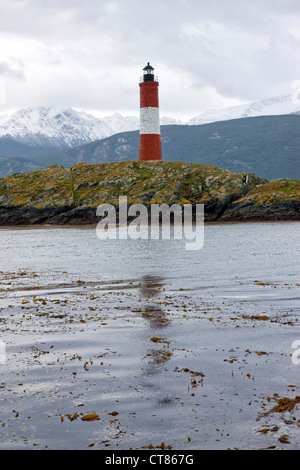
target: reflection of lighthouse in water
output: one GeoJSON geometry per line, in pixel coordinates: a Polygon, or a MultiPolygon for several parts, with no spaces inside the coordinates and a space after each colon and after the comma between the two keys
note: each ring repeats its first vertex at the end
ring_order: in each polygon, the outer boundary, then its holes
{"type": "Polygon", "coordinates": [[[173,395],[167,381],[159,380],[159,375],[166,373],[166,362],[172,358],[173,354],[169,341],[164,333],[167,333],[170,321],[169,317],[162,307],[162,303],[159,299],[163,285],[163,279],[155,276],[146,276],[142,278],[140,293],[144,304],[142,310],[142,318],[149,320],[149,337],[147,343],[148,344],[145,357],[146,365],[143,369],[142,377],[143,381],[141,384],[145,389],[151,390],[151,397],[155,400],[155,404],[159,406],[169,406],[175,403],[177,399],[173,395]]]}
{"type": "MultiPolygon", "coordinates": [[[[143,308],[142,314],[143,318],[149,319],[150,325],[153,328],[167,325],[170,321],[166,312],[162,309],[161,304],[155,303],[151,304],[145,304],[143,308]]],[[[141,290],[140,288],[141,296],[145,299],[150,299],[154,298],[160,294],[160,290],[163,284],[161,278],[152,276],[145,276],[143,279],[141,290]]]]}
{"type": "Polygon", "coordinates": [[[156,161],[162,159],[159,111],[159,105],[158,90],[159,84],[157,79],[154,75],[154,69],[149,62],[143,70],[143,76],[139,85],[140,87],[140,130],[139,153],[139,160],[144,161],[156,161]]]}
{"type": "MultiPolygon", "coordinates": [[[[143,306],[142,313],[142,318],[149,320],[149,323],[151,330],[156,330],[158,336],[151,334],[150,342],[153,346],[148,350],[148,354],[146,356],[148,364],[147,374],[151,375],[159,372],[158,365],[164,363],[171,358],[172,354],[169,347],[170,341],[168,341],[164,335],[160,336],[162,334],[157,332],[157,330],[167,326],[170,321],[166,313],[161,306],[161,302],[148,303],[143,306]]],[[[163,284],[161,278],[150,276],[144,276],[140,292],[144,300],[156,300],[155,297],[159,297],[161,288],[163,284]]]]}

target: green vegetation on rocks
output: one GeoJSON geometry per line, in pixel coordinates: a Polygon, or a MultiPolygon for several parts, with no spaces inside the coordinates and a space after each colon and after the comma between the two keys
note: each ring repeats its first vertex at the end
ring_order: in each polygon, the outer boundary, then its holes
{"type": "Polygon", "coordinates": [[[244,218],[236,211],[242,207],[267,207],[277,211],[276,219],[278,216],[278,206],[282,210],[288,203],[291,210],[290,217],[296,218],[299,213],[300,194],[299,181],[291,180],[281,180],[268,182],[251,173],[237,174],[211,165],[201,164],[191,164],[180,162],[150,162],[128,161],[116,163],[89,164],[79,163],[69,168],[64,168],[59,165],[53,165],[44,170],[15,174],[0,179],[0,225],[7,225],[21,223],[74,223],[95,222],[96,207],[101,204],[108,203],[118,206],[120,196],[127,196],[129,204],[140,203],[147,205],[167,203],[190,204],[205,204],[206,220],[234,219],[233,214],[238,219],[244,218]],[[88,211],[89,219],[85,219],[88,211]],[[292,217],[292,206],[294,213],[292,217]]]}
{"type": "Polygon", "coordinates": [[[70,205],[81,206],[87,205],[96,206],[102,203],[118,204],[119,195],[127,196],[130,203],[204,203],[214,198],[220,199],[230,196],[236,198],[263,181],[257,177],[250,174],[248,185],[243,184],[243,174],[234,174],[227,170],[221,169],[214,166],[201,164],[189,164],[178,162],[132,162],[110,163],[91,165],[81,163],[66,169],[58,165],[53,165],[44,170],[16,174],[0,179],[0,205],[5,206],[9,205],[18,206],[32,206],[38,208],[54,207],[70,205]]]}
{"type": "Polygon", "coordinates": [[[300,219],[300,180],[278,179],[258,186],[249,191],[246,195],[233,202],[222,219],[231,219],[260,218],[262,215],[265,220],[278,218],[283,219],[300,219]]]}

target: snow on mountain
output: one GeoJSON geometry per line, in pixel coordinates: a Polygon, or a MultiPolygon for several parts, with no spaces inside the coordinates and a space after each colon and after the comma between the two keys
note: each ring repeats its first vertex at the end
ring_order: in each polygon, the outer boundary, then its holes
{"type": "Polygon", "coordinates": [[[173,118],[165,116],[160,118],[160,124],[163,125],[184,125],[185,123],[180,120],[173,118]]]}
{"type": "Polygon", "coordinates": [[[120,113],[116,113],[110,116],[102,118],[98,118],[98,120],[104,123],[108,126],[108,134],[104,137],[107,137],[113,134],[121,132],[133,131],[139,129],[139,118],[135,116],[129,116],[123,117],[120,113]]]}
{"type": "Polygon", "coordinates": [[[0,138],[9,135],[21,142],[26,143],[39,143],[44,140],[50,140],[60,146],[63,144],[72,147],[76,146],[109,136],[123,130],[134,130],[138,128],[139,122],[138,118],[122,117],[119,113],[107,118],[100,119],[81,111],[77,111],[71,108],[49,107],[37,107],[35,108],[28,108],[20,110],[11,115],[0,116],[0,138]]]}
{"type": "Polygon", "coordinates": [[[250,117],[274,115],[283,115],[300,112],[300,100],[294,98],[294,95],[288,95],[277,97],[269,98],[238,106],[217,110],[208,111],[191,119],[187,124],[190,125],[200,125],[220,121],[250,117]]]}

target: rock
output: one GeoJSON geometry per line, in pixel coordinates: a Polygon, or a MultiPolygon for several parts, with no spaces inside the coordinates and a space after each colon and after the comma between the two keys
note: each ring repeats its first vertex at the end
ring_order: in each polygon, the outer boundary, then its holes
{"type": "Polygon", "coordinates": [[[106,163],[91,165],[81,163],[65,169],[59,165],[54,165],[44,170],[16,174],[0,179],[0,225],[61,224],[69,225],[84,224],[97,224],[96,207],[104,202],[118,206],[119,196],[127,196],[129,205],[136,202],[144,203],[150,209],[152,203],[163,204],[205,204],[205,221],[290,220],[299,220],[300,189],[299,181],[286,179],[271,181],[262,180],[253,174],[235,174],[212,165],[196,164],[189,164],[181,162],[132,162],[106,163]]]}

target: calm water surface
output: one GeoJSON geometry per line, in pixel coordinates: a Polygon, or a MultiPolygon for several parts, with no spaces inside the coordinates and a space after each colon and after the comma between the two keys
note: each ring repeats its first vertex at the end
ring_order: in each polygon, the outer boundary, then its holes
{"type": "Polygon", "coordinates": [[[169,446],[175,449],[281,448],[299,449],[299,415],[297,405],[282,414],[272,410],[281,398],[295,399],[299,394],[299,365],[292,361],[293,341],[300,340],[299,305],[300,223],[215,224],[205,226],[204,248],[198,251],[185,251],[184,240],[98,240],[94,229],[45,228],[1,230],[0,301],[1,342],[5,345],[6,361],[0,365],[1,449],[39,448],[44,449],[139,449],[151,446],[169,446]],[[91,421],[82,420],[87,414],[98,418],[91,421]]]}

